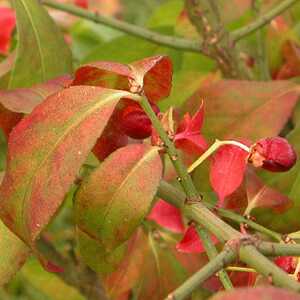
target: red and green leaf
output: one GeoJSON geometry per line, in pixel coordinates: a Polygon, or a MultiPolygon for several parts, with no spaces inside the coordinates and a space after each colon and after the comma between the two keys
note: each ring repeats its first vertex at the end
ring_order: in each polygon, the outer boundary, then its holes
{"type": "Polygon", "coordinates": [[[64,196],[69,189],[79,170],[96,141],[103,131],[116,105],[122,97],[130,97],[130,93],[93,87],[81,86],[79,87],[71,87],[49,97],[41,104],[37,106],[31,114],[23,119],[14,129],[10,135],[9,142],[7,169],[0,191],[0,214],[2,219],[8,227],[27,243],[31,245],[56,212],[63,200],[64,196]]]}
{"type": "Polygon", "coordinates": [[[72,85],[89,85],[106,87],[135,92],[144,89],[145,94],[150,101],[155,102],[168,96],[171,90],[172,70],[172,64],[169,58],[165,56],[153,56],[127,65],[114,62],[97,62],[84,65],[77,70],[75,74],[75,78],[72,85]]]}
{"type": "Polygon", "coordinates": [[[111,154],[89,178],[83,182],[76,196],[75,209],[76,215],[76,221],[79,229],[87,234],[92,238],[98,241],[107,252],[116,248],[130,237],[148,212],[149,209],[162,175],[162,163],[158,152],[158,148],[140,144],[133,144],[119,149],[111,154]]]}

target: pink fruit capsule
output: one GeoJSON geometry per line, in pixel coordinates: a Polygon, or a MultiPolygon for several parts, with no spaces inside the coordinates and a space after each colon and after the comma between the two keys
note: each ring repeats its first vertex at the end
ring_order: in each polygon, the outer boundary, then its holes
{"type": "Polygon", "coordinates": [[[282,172],[287,171],[293,167],[296,162],[297,158],[296,152],[286,139],[279,137],[274,137],[270,138],[265,138],[260,140],[254,144],[251,148],[251,152],[248,158],[248,162],[253,164],[256,167],[261,167],[272,172],[282,172]]]}

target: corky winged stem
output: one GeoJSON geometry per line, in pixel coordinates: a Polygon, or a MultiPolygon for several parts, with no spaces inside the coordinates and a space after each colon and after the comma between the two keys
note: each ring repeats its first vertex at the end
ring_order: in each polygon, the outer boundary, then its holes
{"type": "Polygon", "coordinates": [[[216,139],[214,143],[194,162],[188,169],[189,174],[211,155],[222,146],[227,145],[234,145],[239,147],[245,151],[249,153],[250,153],[250,148],[247,146],[237,141],[228,140],[226,141],[221,141],[216,139]]]}
{"type": "MultiPolygon", "coordinates": [[[[186,168],[181,160],[181,159],[174,144],[170,139],[168,135],[165,131],[160,121],[157,117],[150,104],[147,98],[143,97],[140,102],[141,107],[142,107],[150,119],[154,128],[155,128],[159,135],[179,177],[178,178],[181,185],[189,201],[200,201],[201,197],[195,187],[191,177],[188,173],[186,168]]],[[[230,279],[224,270],[220,279],[225,289],[229,289],[232,285],[230,279]]],[[[203,243],[209,247],[209,250],[215,248],[210,239],[208,235],[203,235],[202,238],[203,243]]]]}

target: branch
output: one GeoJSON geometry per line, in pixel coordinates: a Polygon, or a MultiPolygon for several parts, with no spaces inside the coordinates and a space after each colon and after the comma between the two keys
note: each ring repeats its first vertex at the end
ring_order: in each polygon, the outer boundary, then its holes
{"type": "Polygon", "coordinates": [[[265,14],[260,17],[250,24],[235,31],[231,33],[231,37],[234,42],[236,42],[252,33],[262,27],[269,23],[277,16],[281,14],[290,7],[295,4],[299,0],[285,0],[283,1],[282,1],[275,7],[265,14]]]}
{"type": "MultiPolygon", "coordinates": [[[[210,238],[207,232],[208,231],[203,228],[198,226],[197,228],[196,228],[200,238],[203,242],[203,247],[204,245],[205,250],[210,261],[212,261],[218,254],[216,247],[212,244],[214,243],[207,243],[207,241],[210,241],[210,238]]],[[[231,281],[227,273],[224,269],[221,269],[218,273],[219,278],[223,285],[226,290],[229,290],[233,288],[232,282],[231,281]]]]}
{"type": "Polygon", "coordinates": [[[181,300],[185,299],[195,290],[206,280],[219,271],[234,261],[236,257],[236,252],[229,248],[225,249],[212,260],[209,262],[202,268],[188,279],[179,287],[166,298],[166,300],[170,299],[175,300],[181,300]]]}
{"type": "Polygon", "coordinates": [[[144,39],[157,44],[177,49],[193,52],[201,52],[201,42],[197,41],[160,34],[154,31],[144,28],[122,21],[116,19],[103,16],[97,13],[88,11],[77,7],[72,5],[63,4],[52,0],[40,0],[41,3],[49,7],[72,14],[73,15],[92,21],[96,23],[102,24],[107,26],[140,38],[144,39]]]}
{"type": "MultiPolygon", "coordinates": [[[[216,208],[220,216],[233,221],[239,224],[243,223],[247,224],[252,228],[257,231],[262,233],[270,237],[274,240],[279,242],[282,241],[282,236],[278,233],[271,230],[255,222],[233,212],[225,209],[220,208],[216,208]]],[[[182,208],[184,204],[185,198],[184,194],[179,190],[170,184],[165,181],[161,181],[159,188],[157,193],[159,197],[167,201],[171,204],[179,208],[182,208]]],[[[210,208],[213,208],[213,205],[207,203],[204,204],[210,208]]],[[[300,255],[300,250],[299,253],[300,255]]]]}
{"type": "MultiPolygon", "coordinates": [[[[140,104],[150,119],[154,127],[158,133],[161,139],[177,173],[179,181],[187,196],[187,201],[198,201],[202,199],[195,187],[191,177],[188,173],[186,168],[181,159],[174,144],[170,139],[168,135],[165,131],[161,123],[154,112],[147,98],[144,96],[140,103],[140,104]]],[[[201,238],[202,242],[210,249],[215,247],[207,234],[203,234],[201,238]]],[[[222,272],[224,280],[223,284],[225,288],[230,286],[231,284],[230,280],[225,271],[222,272]]],[[[202,230],[206,232],[206,228],[202,230]]]]}
{"type": "Polygon", "coordinates": [[[300,244],[286,244],[266,242],[259,242],[256,246],[259,251],[268,256],[295,256],[299,257],[300,255],[300,244]]]}

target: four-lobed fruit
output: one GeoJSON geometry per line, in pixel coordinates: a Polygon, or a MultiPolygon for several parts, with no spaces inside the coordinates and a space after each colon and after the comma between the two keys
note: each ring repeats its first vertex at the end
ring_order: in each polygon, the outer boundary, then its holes
{"type": "Polygon", "coordinates": [[[265,138],[258,141],[251,147],[251,152],[247,161],[251,163],[256,167],[261,167],[269,171],[274,172],[283,172],[287,171],[292,168],[295,164],[297,159],[297,155],[295,151],[292,146],[287,140],[281,137],[273,137],[269,138],[265,138]]]}

